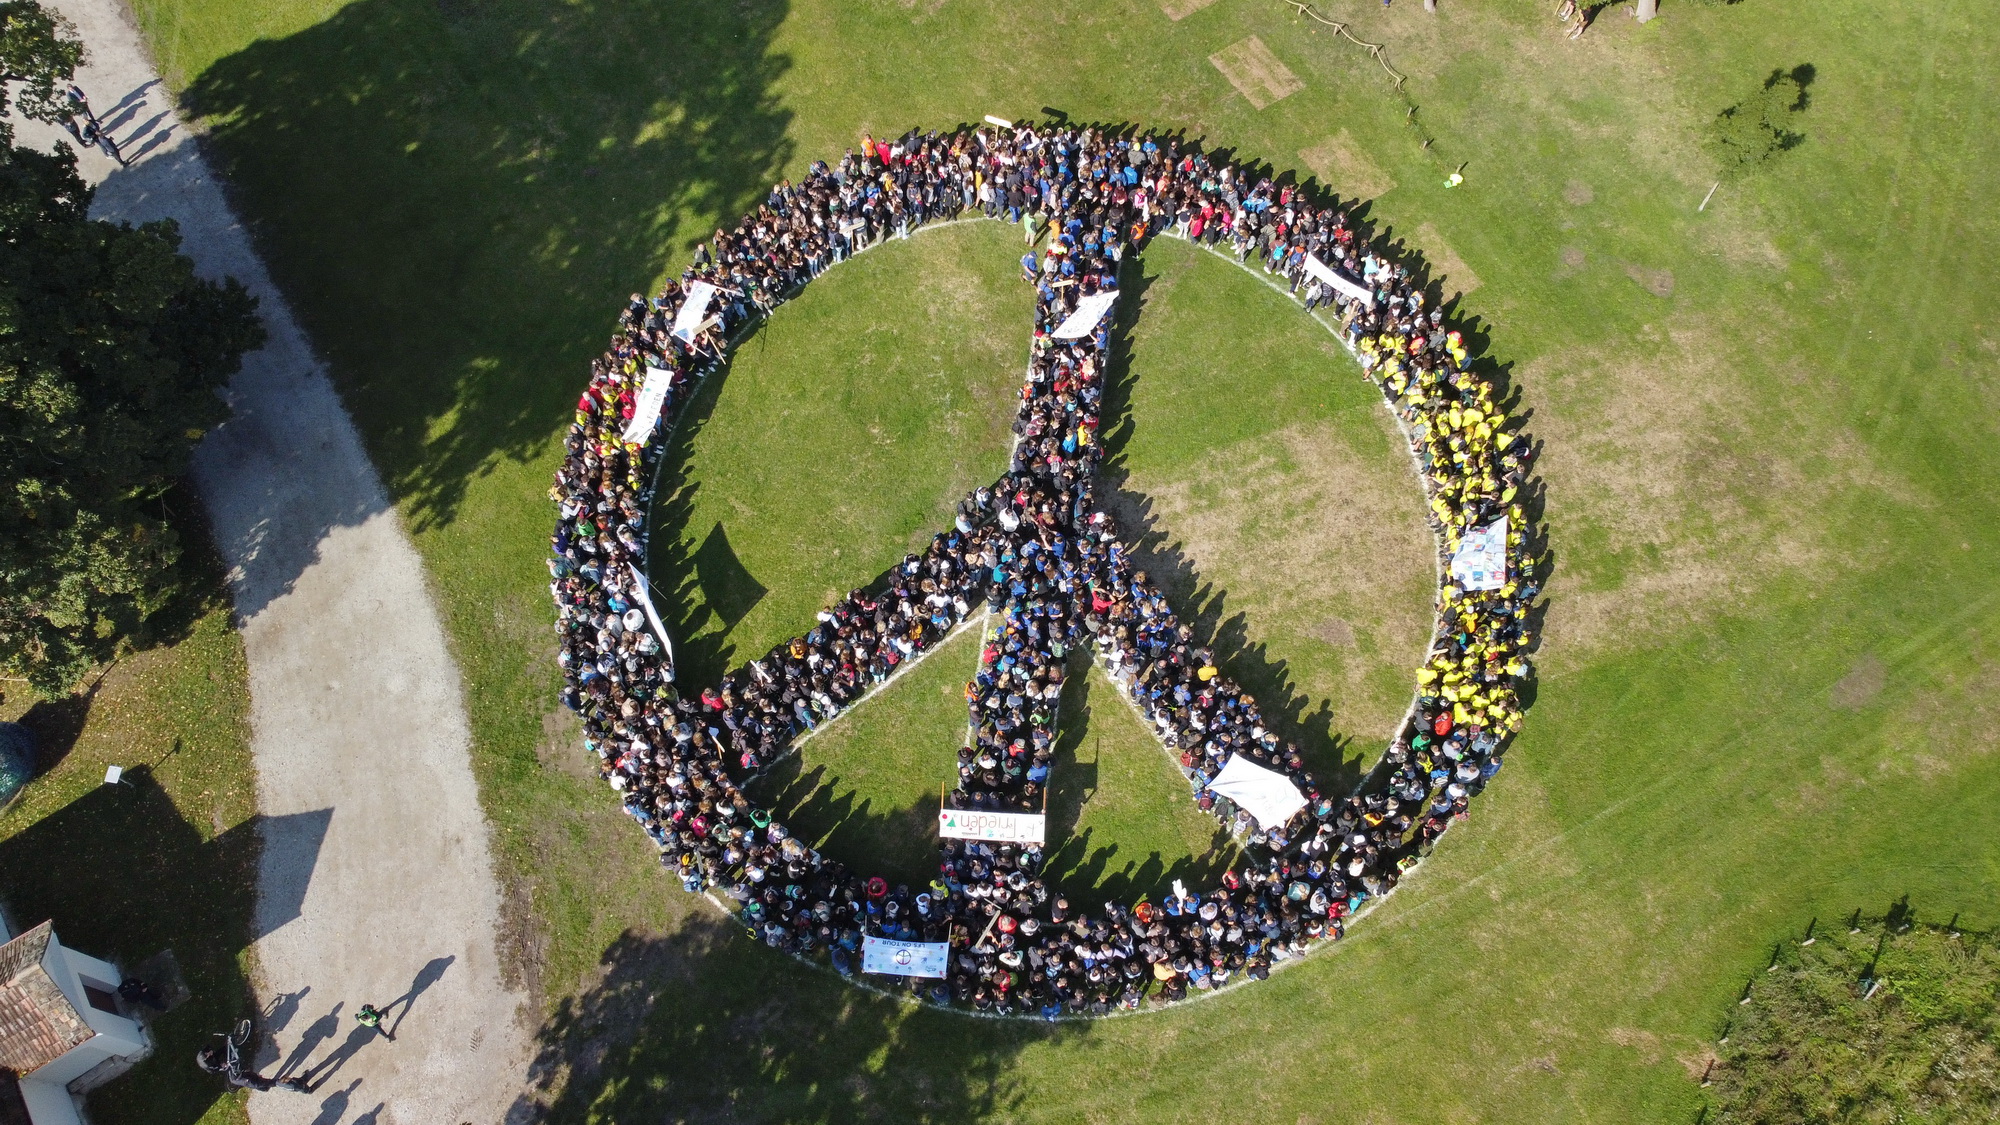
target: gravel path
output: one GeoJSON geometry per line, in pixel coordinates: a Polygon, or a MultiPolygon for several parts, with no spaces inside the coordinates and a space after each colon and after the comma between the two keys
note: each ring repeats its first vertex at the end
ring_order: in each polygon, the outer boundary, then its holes
{"type": "MultiPolygon", "coordinates": [[[[314,1069],[315,1093],[256,1093],[249,1104],[255,1125],[449,1125],[498,1123],[518,1090],[528,1054],[522,995],[502,987],[496,954],[500,899],[469,759],[469,733],[460,684],[422,568],[336,394],[170,104],[120,0],[52,0],[80,29],[91,58],[77,79],[133,164],[124,170],[100,152],[84,153],[79,167],[99,187],[92,214],[111,220],[177,219],[200,273],[240,278],[259,298],[271,341],[247,361],[228,391],[236,415],[201,445],[195,469],[230,575],[249,667],[252,731],[265,849],[259,876],[256,973],[278,1042],[260,1055],[266,1068],[314,1069]],[[364,1002],[383,1008],[402,997],[388,1016],[393,1042],[358,1026],[352,1013],[364,1002]]],[[[46,147],[62,132],[23,122],[18,139],[46,147]]]]}

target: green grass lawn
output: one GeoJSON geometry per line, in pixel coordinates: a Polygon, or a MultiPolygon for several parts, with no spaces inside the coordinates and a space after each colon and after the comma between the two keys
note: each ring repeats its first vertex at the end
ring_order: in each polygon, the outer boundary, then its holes
{"type": "Polygon", "coordinates": [[[169,611],[188,620],[164,627],[178,641],[127,656],[111,666],[88,694],[43,704],[10,690],[0,702],[0,720],[24,722],[42,738],[43,771],[0,816],[0,902],[22,929],[52,919],[61,941],[84,953],[113,960],[129,972],[163,950],[171,950],[192,995],[186,1003],[150,1021],[156,1054],[88,1099],[92,1120],[108,1125],[233,1125],[246,1120],[242,1098],[190,1064],[194,1052],[252,1011],[246,948],[250,935],[258,848],[254,778],[248,743],[248,693],[243,655],[216,569],[204,575],[198,595],[169,611]],[[103,784],[109,765],[122,765],[128,785],[103,784]]]}
{"type": "MultiPolygon", "coordinates": [[[[1998,29],[1970,0],[1895,7],[1840,0],[1669,6],[1644,28],[1609,7],[1584,42],[1563,42],[1541,0],[1323,5],[1410,76],[1399,94],[1370,55],[1276,0],[1221,0],[1172,21],[1154,4],[436,0],[139,0],[136,12],[344,393],[426,559],[466,673],[483,792],[527,927],[511,956],[547,993],[542,1094],[559,1120],[881,1120],[1692,1121],[1702,1106],[1696,1064],[1773,942],[1801,925],[1909,895],[1921,913],[1992,927],[1999,894],[1999,603],[1986,560],[2000,549],[2000,286],[1998,29]],[[551,514],[543,497],[571,405],[625,295],[677,267],[693,241],[757,202],[768,183],[878,133],[1046,107],[1086,119],[1158,123],[1369,196],[1371,219],[1447,268],[1459,307],[1515,381],[1543,455],[1555,569],[1534,710],[1496,785],[1414,879],[1334,948],[1263,983],[1164,1014],[1049,1028],[910,1009],[759,950],[667,883],[603,788],[582,778],[559,718],[541,565],[551,514]],[[1814,67],[1798,148],[1717,190],[1707,124],[1779,68],[1814,67]],[[1255,34],[1303,88],[1258,110],[1207,59],[1255,34]]],[[[1146,532],[1159,574],[1228,652],[1230,671],[1283,713],[1324,770],[1360,768],[1400,710],[1425,623],[1429,567],[1413,481],[1380,410],[1325,335],[1233,267],[1165,242],[1146,253],[1124,387],[1131,423],[1108,486],[1146,532]]],[[[1019,363],[1027,319],[999,229],[926,234],[820,281],[844,299],[789,307],[749,346],[686,448],[699,515],[676,521],[696,584],[726,596],[680,607],[718,664],[799,627],[829,592],[874,575],[991,461],[984,405],[1019,363]],[[825,554],[739,524],[735,506],[828,515],[825,554]],[[965,248],[950,272],[970,308],[906,286],[930,246],[965,248]],[[814,405],[811,440],[791,440],[760,403],[814,405]],[[947,351],[886,325],[969,326],[947,351]],[[893,474],[861,455],[882,435],[903,455],[893,474]],[[947,441],[927,425],[950,407],[968,427],[947,441]]],[[[1076,771],[1128,762],[1094,687],[1076,771]]],[[[881,785],[872,809],[904,809],[937,778],[870,779],[856,750],[853,789],[881,785]]]]}

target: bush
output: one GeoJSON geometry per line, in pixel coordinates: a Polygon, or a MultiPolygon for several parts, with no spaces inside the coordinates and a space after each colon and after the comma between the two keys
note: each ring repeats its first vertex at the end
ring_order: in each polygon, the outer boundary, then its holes
{"type": "Polygon", "coordinates": [[[1713,1073],[1719,1122],[1762,1125],[1895,1122],[1921,1123],[1992,1122],[2000,1119],[2000,949],[1990,935],[1953,936],[1945,928],[1914,926],[1905,931],[1895,915],[1848,934],[1845,926],[1789,953],[1774,972],[1755,978],[1749,1006],[1742,1008],[1713,1073]]]}
{"type": "Polygon", "coordinates": [[[1745,173],[1806,140],[1803,134],[1792,129],[1798,114],[1806,110],[1809,100],[1807,89],[1815,69],[1808,64],[1787,70],[1774,70],[1761,86],[1739,102],[1720,111],[1709,127],[1708,147],[1721,164],[1725,175],[1745,173]]]}

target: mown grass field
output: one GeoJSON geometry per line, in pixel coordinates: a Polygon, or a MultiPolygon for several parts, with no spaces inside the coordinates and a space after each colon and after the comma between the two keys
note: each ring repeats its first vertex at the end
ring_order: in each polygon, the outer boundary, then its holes
{"type": "MultiPolygon", "coordinates": [[[[426,556],[467,676],[484,794],[524,913],[535,921],[515,958],[549,996],[543,1095],[558,1119],[932,1120],[1693,1121],[1705,1046],[1774,942],[1800,926],[1909,894],[1919,910],[1991,928],[2000,882],[1996,521],[2000,358],[1997,30],[1975,3],[1673,5],[1643,29],[1609,7],[1583,42],[1563,42],[1542,2],[1323,5],[1410,76],[1400,95],[1372,57],[1276,0],[1221,0],[1174,20],[1153,4],[435,0],[138,0],[135,9],[336,377],[426,556]],[[1046,107],[1080,118],[1157,123],[1371,197],[1370,217],[1445,266],[1543,440],[1555,574],[1535,708],[1499,782],[1413,881],[1334,950],[1263,984],[1165,1014],[1048,1029],[903,1008],[757,950],[665,882],[605,793],[583,780],[553,701],[543,495],[573,398],[621,303],[776,180],[876,132],[1046,107]],[[1717,190],[1706,124],[1780,68],[1814,67],[1798,148],[1717,190]],[[1259,110],[1208,59],[1254,34],[1300,85],[1259,110]]],[[[1380,411],[1324,335],[1232,267],[1163,243],[1146,254],[1115,483],[1171,578],[1226,640],[1232,673],[1287,707],[1327,770],[1373,758],[1423,636],[1428,568],[1412,482],[1380,411]]],[[[1012,268],[1005,249],[950,264],[964,308],[897,287],[937,232],[842,269],[896,284],[782,312],[751,347],[826,390],[738,365],[685,453],[702,516],[682,524],[697,587],[712,528],[721,607],[686,599],[719,658],[775,639],[833,590],[877,574],[997,449],[983,425],[1025,342],[1023,293],[981,279],[1012,268]],[[829,515],[827,554],[798,551],[731,505],[783,507],[782,484],[823,489],[799,510],[829,515]],[[817,403],[815,435],[772,438],[771,414],[817,403]],[[940,323],[970,326],[947,348],[917,338],[940,323]],[[897,473],[861,454],[885,436],[897,473]],[[931,421],[966,411],[951,442],[931,421]]],[[[889,811],[915,799],[854,771],[889,811]]]]}

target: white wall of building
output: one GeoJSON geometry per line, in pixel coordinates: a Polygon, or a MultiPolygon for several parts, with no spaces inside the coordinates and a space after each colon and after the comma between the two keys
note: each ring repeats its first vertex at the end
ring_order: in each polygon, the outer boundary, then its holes
{"type": "Polygon", "coordinates": [[[33,1076],[18,1081],[19,1089],[34,1125],[85,1125],[72,1096],[64,1084],[38,1081],[33,1076]]]}

